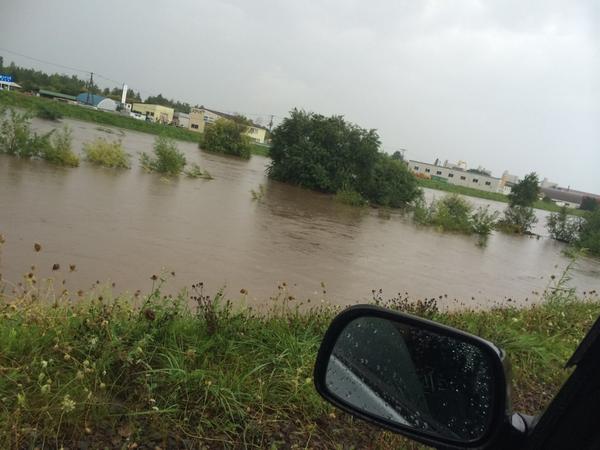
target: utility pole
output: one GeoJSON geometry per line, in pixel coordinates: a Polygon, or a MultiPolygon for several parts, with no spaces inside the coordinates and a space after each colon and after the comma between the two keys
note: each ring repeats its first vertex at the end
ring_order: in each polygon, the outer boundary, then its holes
{"type": "Polygon", "coordinates": [[[273,123],[274,115],[270,115],[269,128],[269,132],[271,133],[273,125],[273,123]]]}
{"type": "Polygon", "coordinates": [[[94,84],[93,77],[93,72],[91,72],[90,75],[90,79],[89,81],[87,94],[86,99],[86,104],[91,105],[93,102],[93,92],[89,92],[93,90],[93,82],[94,84]]]}

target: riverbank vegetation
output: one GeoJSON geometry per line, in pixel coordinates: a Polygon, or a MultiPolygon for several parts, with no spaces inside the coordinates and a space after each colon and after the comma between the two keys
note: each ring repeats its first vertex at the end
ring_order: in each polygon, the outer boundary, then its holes
{"type": "Polygon", "coordinates": [[[235,156],[245,159],[249,159],[251,155],[251,151],[250,138],[243,134],[247,129],[247,125],[242,121],[219,119],[214,123],[206,126],[203,137],[200,141],[199,147],[207,151],[235,156]]]}
{"type": "Polygon", "coordinates": [[[109,141],[103,138],[98,138],[93,141],[83,144],[83,152],[86,158],[86,160],[94,164],[110,168],[120,168],[129,169],[131,166],[130,161],[130,157],[124,150],[122,146],[121,141],[117,140],[113,141],[109,141]]]}
{"type": "Polygon", "coordinates": [[[179,150],[175,141],[164,136],[158,136],[155,140],[153,148],[153,156],[143,152],[140,156],[140,163],[143,168],[148,171],[161,173],[169,175],[178,175],[182,173],[187,162],[183,153],[179,150]]]}
{"type": "MultiPolygon", "coordinates": [[[[418,183],[421,187],[443,191],[468,196],[506,203],[509,203],[509,197],[505,194],[494,192],[489,192],[477,189],[452,184],[433,179],[417,178],[418,183]]],[[[562,207],[553,202],[550,202],[538,199],[532,204],[533,208],[552,212],[559,212],[562,207]]],[[[567,208],[568,214],[572,215],[583,216],[586,211],[579,209],[567,208]]]]}
{"type": "Polygon", "coordinates": [[[590,254],[596,256],[600,256],[600,209],[595,209],[594,211],[588,212],[584,218],[574,218],[570,216],[563,210],[558,213],[551,214],[547,219],[547,228],[552,238],[569,244],[576,249],[584,249],[590,254]]]}
{"type": "Polygon", "coordinates": [[[481,207],[475,210],[472,204],[467,200],[457,194],[449,194],[438,200],[434,200],[428,205],[422,200],[416,201],[413,210],[413,218],[418,224],[425,225],[434,226],[443,231],[457,232],[467,234],[477,234],[481,236],[488,236],[496,226],[498,213],[489,211],[489,207],[481,207]]]}
{"type": "Polygon", "coordinates": [[[39,158],[44,159],[53,164],[74,167],[79,165],[79,159],[72,149],[72,137],[71,130],[66,126],[41,135],[32,132],[30,122],[31,118],[30,114],[16,111],[11,108],[5,108],[0,105],[0,152],[22,158],[39,158]]]}
{"type": "Polygon", "coordinates": [[[39,147],[39,156],[43,159],[53,164],[72,167],[77,167],[79,164],[79,157],[72,149],[72,132],[67,125],[59,129],[56,129],[49,133],[49,138],[42,138],[39,147]]]}
{"type": "Polygon", "coordinates": [[[367,130],[347,122],[340,116],[328,117],[295,109],[273,132],[270,153],[272,161],[268,171],[270,178],[318,191],[335,194],[342,191],[341,197],[347,197],[343,192],[353,192],[353,196],[359,195],[367,202],[377,205],[395,207],[405,206],[420,196],[420,191],[415,178],[403,163],[392,158],[380,151],[380,140],[375,130],[367,130]]]}
{"type": "Polygon", "coordinates": [[[209,180],[213,179],[212,175],[207,170],[203,170],[197,163],[191,163],[188,168],[184,169],[184,174],[189,178],[200,178],[209,180]]]}
{"type": "MultiPolygon", "coordinates": [[[[312,371],[316,353],[326,328],[339,308],[326,306],[304,307],[281,285],[267,312],[259,314],[243,306],[246,290],[229,301],[221,289],[210,296],[201,282],[173,297],[162,292],[167,277],[155,276],[150,294],[114,297],[109,290],[98,286],[88,293],[53,290],[61,284],[39,279],[34,268],[19,285],[12,286],[5,281],[0,292],[0,405],[0,447],[5,448],[32,448],[38,446],[133,448],[141,446],[168,448],[272,448],[297,446],[314,448],[365,447],[383,449],[420,447],[349,417],[322,400],[313,388],[312,371]]],[[[479,335],[494,342],[507,351],[514,374],[514,402],[516,411],[532,414],[542,411],[568,374],[563,365],[600,312],[600,304],[595,291],[579,297],[565,284],[568,277],[562,276],[546,291],[543,302],[520,310],[507,304],[489,311],[465,310],[444,313],[434,299],[412,302],[404,295],[386,300],[378,291],[373,297],[376,304],[426,317],[479,335]]]]}

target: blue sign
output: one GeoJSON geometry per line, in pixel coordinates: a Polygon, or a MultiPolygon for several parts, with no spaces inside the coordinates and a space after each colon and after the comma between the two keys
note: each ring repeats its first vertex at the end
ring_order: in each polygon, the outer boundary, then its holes
{"type": "Polygon", "coordinates": [[[0,81],[5,82],[13,82],[13,80],[12,76],[8,75],[4,75],[0,74],[0,81]]]}

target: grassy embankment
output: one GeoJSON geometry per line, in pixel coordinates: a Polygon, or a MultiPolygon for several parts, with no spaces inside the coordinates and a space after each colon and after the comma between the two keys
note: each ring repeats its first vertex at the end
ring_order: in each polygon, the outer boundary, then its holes
{"type": "MultiPolygon", "coordinates": [[[[161,295],[162,278],[155,279],[150,295],[113,298],[109,290],[99,287],[87,293],[70,294],[37,277],[34,271],[24,277],[22,285],[0,291],[0,448],[62,447],[81,448],[149,448],[278,448],[296,445],[302,448],[420,448],[396,436],[373,428],[338,411],[320,399],[313,388],[312,369],[321,338],[336,309],[322,306],[300,312],[283,283],[268,313],[259,315],[248,308],[232,308],[222,295],[206,296],[200,283],[190,293],[172,297],[161,295]]],[[[585,301],[567,290],[547,291],[544,304],[521,309],[508,306],[488,311],[439,312],[431,302],[414,304],[403,298],[381,302],[386,306],[419,314],[483,336],[505,348],[513,364],[516,410],[533,414],[544,407],[568,374],[562,366],[599,313],[600,305],[596,292],[588,293],[585,301]]]]}
{"type": "MultiPolygon", "coordinates": [[[[455,185],[435,180],[429,179],[418,178],[418,181],[421,187],[439,190],[474,197],[501,202],[508,203],[509,201],[507,196],[501,193],[489,192],[467,187],[455,185]]],[[[561,207],[552,202],[548,202],[539,200],[533,204],[533,208],[553,212],[559,212],[561,207]]],[[[569,214],[580,216],[583,216],[586,212],[578,209],[567,208],[569,214]]]]}
{"type": "MultiPolygon", "coordinates": [[[[90,122],[117,127],[130,130],[164,136],[179,140],[191,142],[199,142],[201,134],[183,128],[142,121],[114,113],[100,111],[85,107],[65,103],[15,92],[0,91],[0,104],[26,109],[35,112],[48,105],[64,117],[90,122]]],[[[256,144],[252,144],[251,150],[252,154],[268,156],[268,147],[256,144]]]]}

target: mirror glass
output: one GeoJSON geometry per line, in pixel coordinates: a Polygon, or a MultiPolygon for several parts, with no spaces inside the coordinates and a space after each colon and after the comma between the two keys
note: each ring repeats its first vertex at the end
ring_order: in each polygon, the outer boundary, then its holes
{"type": "Polygon", "coordinates": [[[493,412],[494,390],[494,374],[492,357],[480,347],[464,340],[461,336],[446,336],[400,322],[374,317],[360,317],[349,323],[338,337],[328,362],[325,378],[325,385],[331,394],[354,409],[371,417],[375,416],[429,435],[465,442],[476,440],[482,437],[488,430],[493,412]]]}

